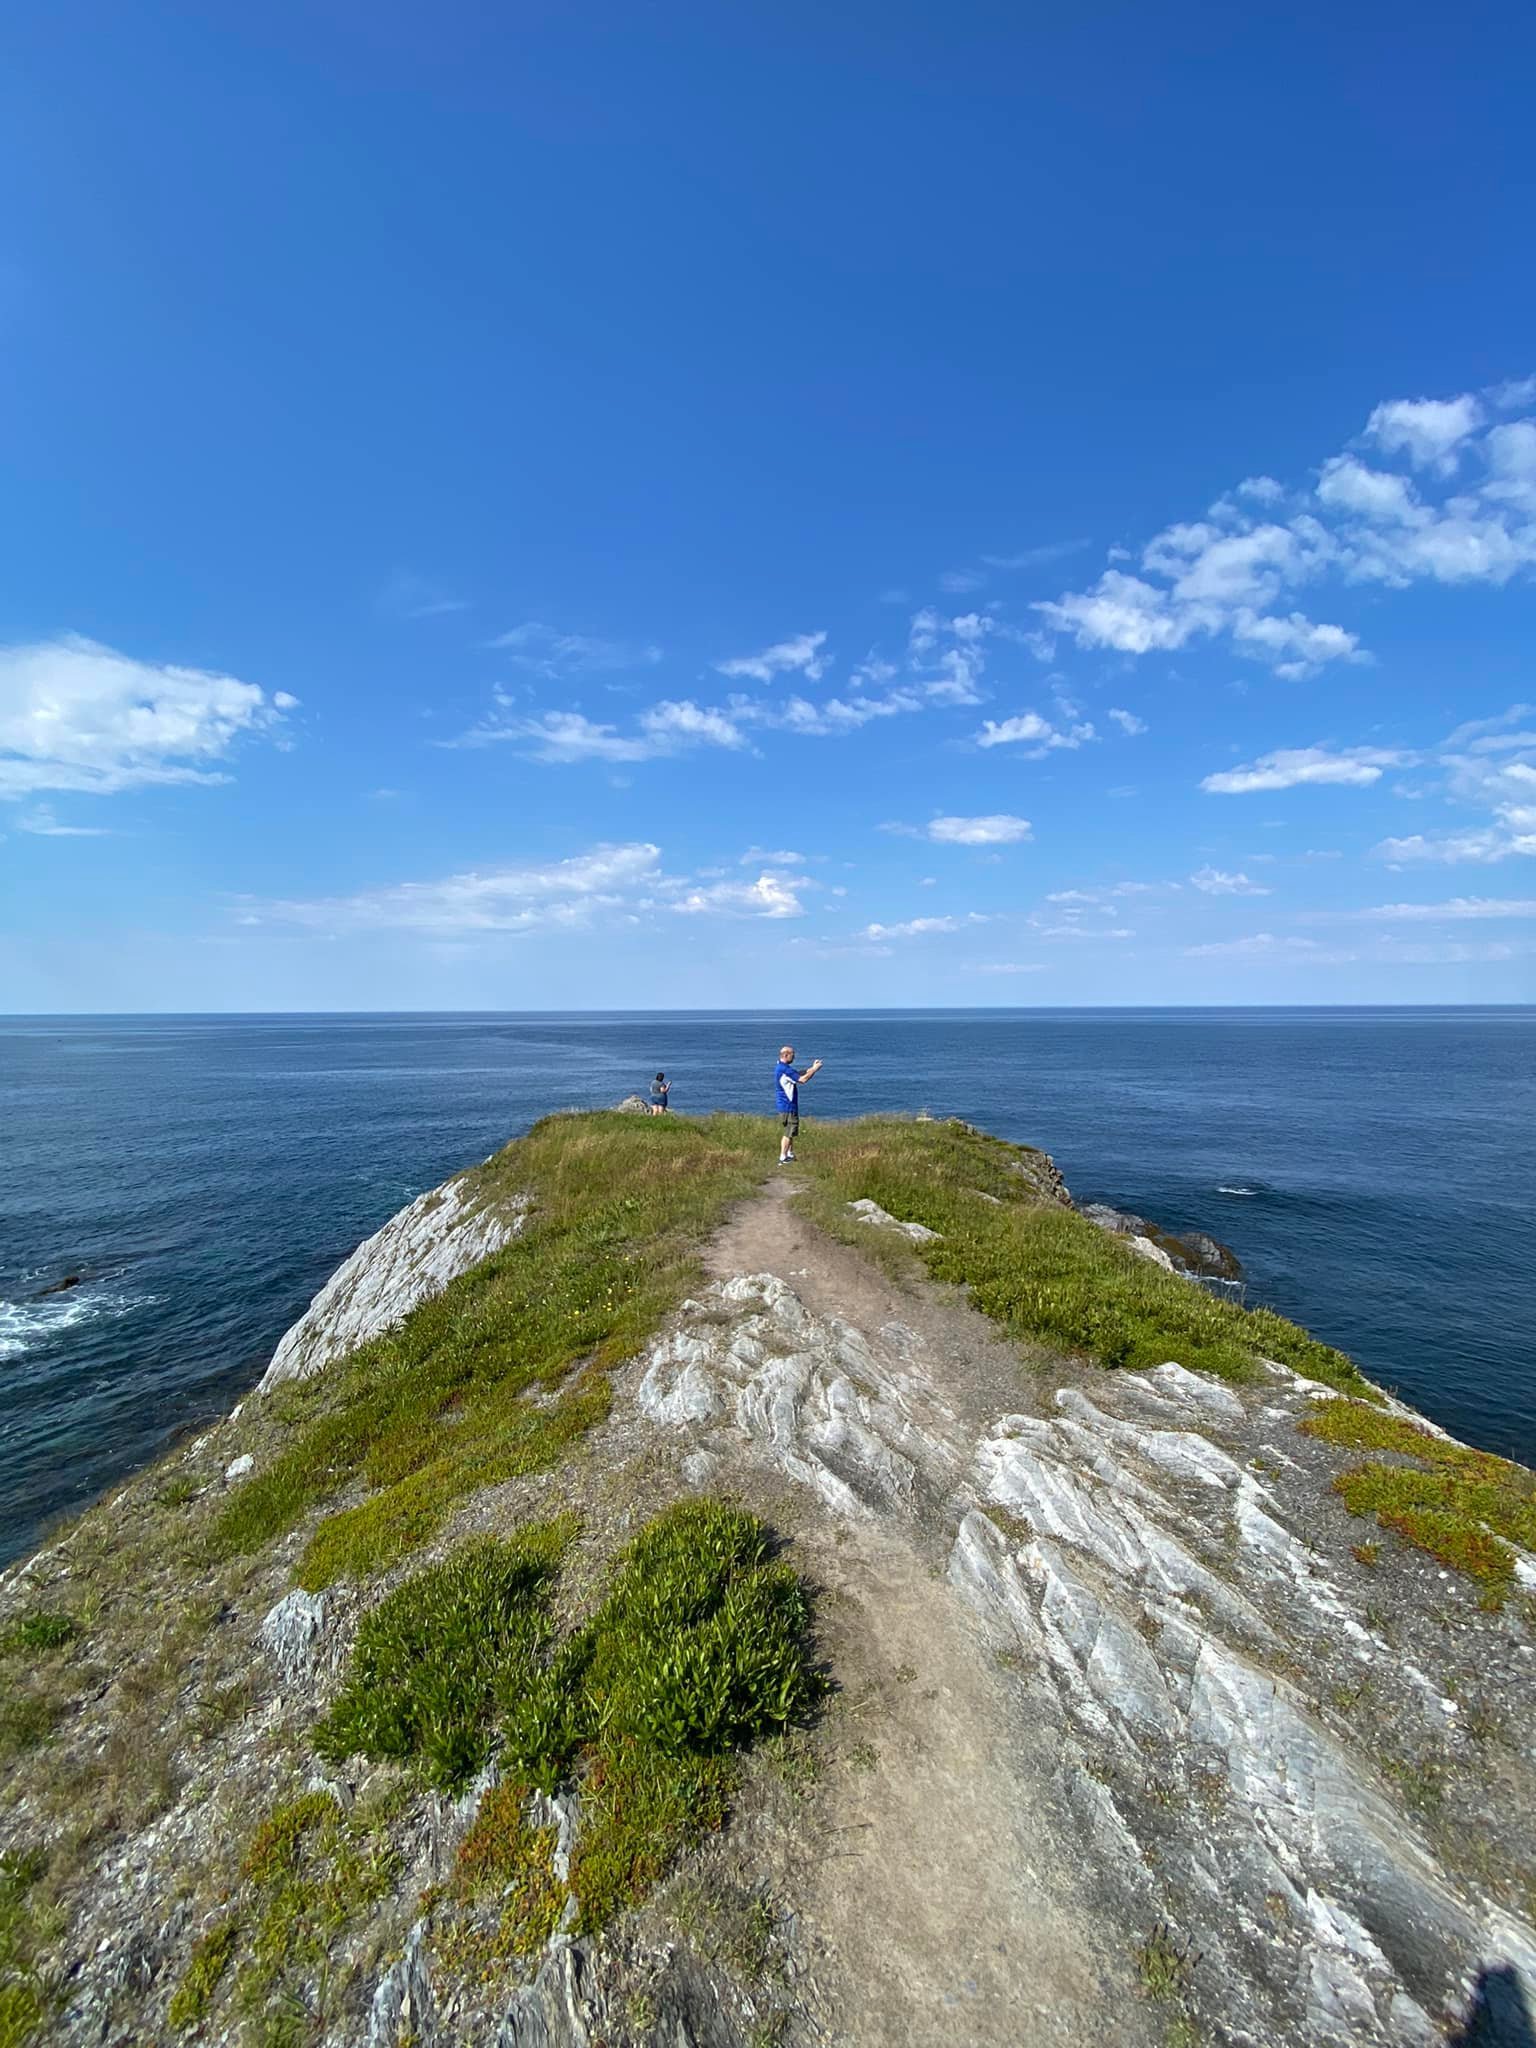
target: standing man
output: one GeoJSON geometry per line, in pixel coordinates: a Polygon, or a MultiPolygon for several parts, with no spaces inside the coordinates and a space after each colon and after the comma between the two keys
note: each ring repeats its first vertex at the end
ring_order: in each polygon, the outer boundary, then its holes
{"type": "Polygon", "coordinates": [[[795,1160],[793,1144],[799,1130],[799,1088],[819,1071],[823,1063],[819,1058],[802,1073],[796,1073],[793,1063],[795,1055],[792,1044],[781,1047],[775,1078],[775,1104],[781,1118],[781,1141],[780,1164],[795,1160]]]}

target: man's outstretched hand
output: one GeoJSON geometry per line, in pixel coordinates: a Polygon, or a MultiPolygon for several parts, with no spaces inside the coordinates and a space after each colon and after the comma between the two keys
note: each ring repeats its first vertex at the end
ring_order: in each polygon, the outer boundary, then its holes
{"type": "Polygon", "coordinates": [[[823,1067],[823,1061],[818,1058],[801,1076],[801,1080],[807,1080],[815,1075],[823,1067]]]}

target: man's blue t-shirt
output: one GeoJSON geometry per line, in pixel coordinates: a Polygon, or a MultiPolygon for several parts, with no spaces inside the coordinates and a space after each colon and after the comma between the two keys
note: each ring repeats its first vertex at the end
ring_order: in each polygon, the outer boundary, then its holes
{"type": "Polygon", "coordinates": [[[781,1061],[777,1064],[775,1079],[775,1103],[776,1113],[796,1113],[798,1104],[798,1077],[792,1064],[781,1061]]]}

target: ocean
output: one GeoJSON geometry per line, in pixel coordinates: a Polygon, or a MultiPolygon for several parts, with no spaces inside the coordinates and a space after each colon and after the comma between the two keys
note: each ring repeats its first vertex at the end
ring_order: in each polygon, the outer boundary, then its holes
{"type": "Polygon", "coordinates": [[[806,1015],[523,1014],[0,1019],[0,1410],[0,1560],[32,1544],[49,1519],[85,1503],[199,1421],[222,1413],[255,1381],[282,1332],[341,1258],[405,1201],[562,1106],[607,1106],[667,1069],[674,1111],[770,1110],[773,1061],[782,1038],[827,1065],[805,1094],[804,1150],[815,1147],[815,1118],[881,1110],[956,1115],[1051,1152],[1076,1197],[1138,1210],[1171,1229],[1204,1228],[1233,1246],[1248,1270],[1249,1296],[1303,1322],[1460,1437],[1536,1464],[1536,1009],[1455,1009],[835,1012],[806,1015]],[[75,1272],[83,1284],[50,1296],[41,1290],[75,1272]]]}

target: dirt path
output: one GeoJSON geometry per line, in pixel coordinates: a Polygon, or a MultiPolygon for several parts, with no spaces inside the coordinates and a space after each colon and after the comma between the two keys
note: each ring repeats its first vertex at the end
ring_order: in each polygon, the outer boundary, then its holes
{"type": "MultiPolygon", "coordinates": [[[[1139,1998],[1122,1937],[1106,1928],[1073,1877],[1074,1857],[1049,1809],[1054,1742],[1029,1716],[972,1614],[943,1578],[953,1522],[921,1514],[908,1521],[807,1518],[796,1538],[797,1559],[821,1585],[821,1633],[841,1690],[832,1718],[838,1757],[819,1793],[816,1838],[799,1842],[788,1884],[819,1962],[815,1975],[832,2007],[826,2037],[854,2048],[1028,2048],[1028,2044],[1140,2044],[1159,2039],[1159,2025],[1139,1998]]],[[[831,1241],[790,1207],[795,1181],[782,1175],[728,1221],[707,1253],[711,1277],[774,1273],[815,1313],[856,1325],[872,1342],[920,1340],[925,1368],[940,1378],[961,1441],[987,1415],[1028,1403],[1017,1355],[977,1313],[925,1286],[903,1289],[855,1251],[831,1241]]]]}

